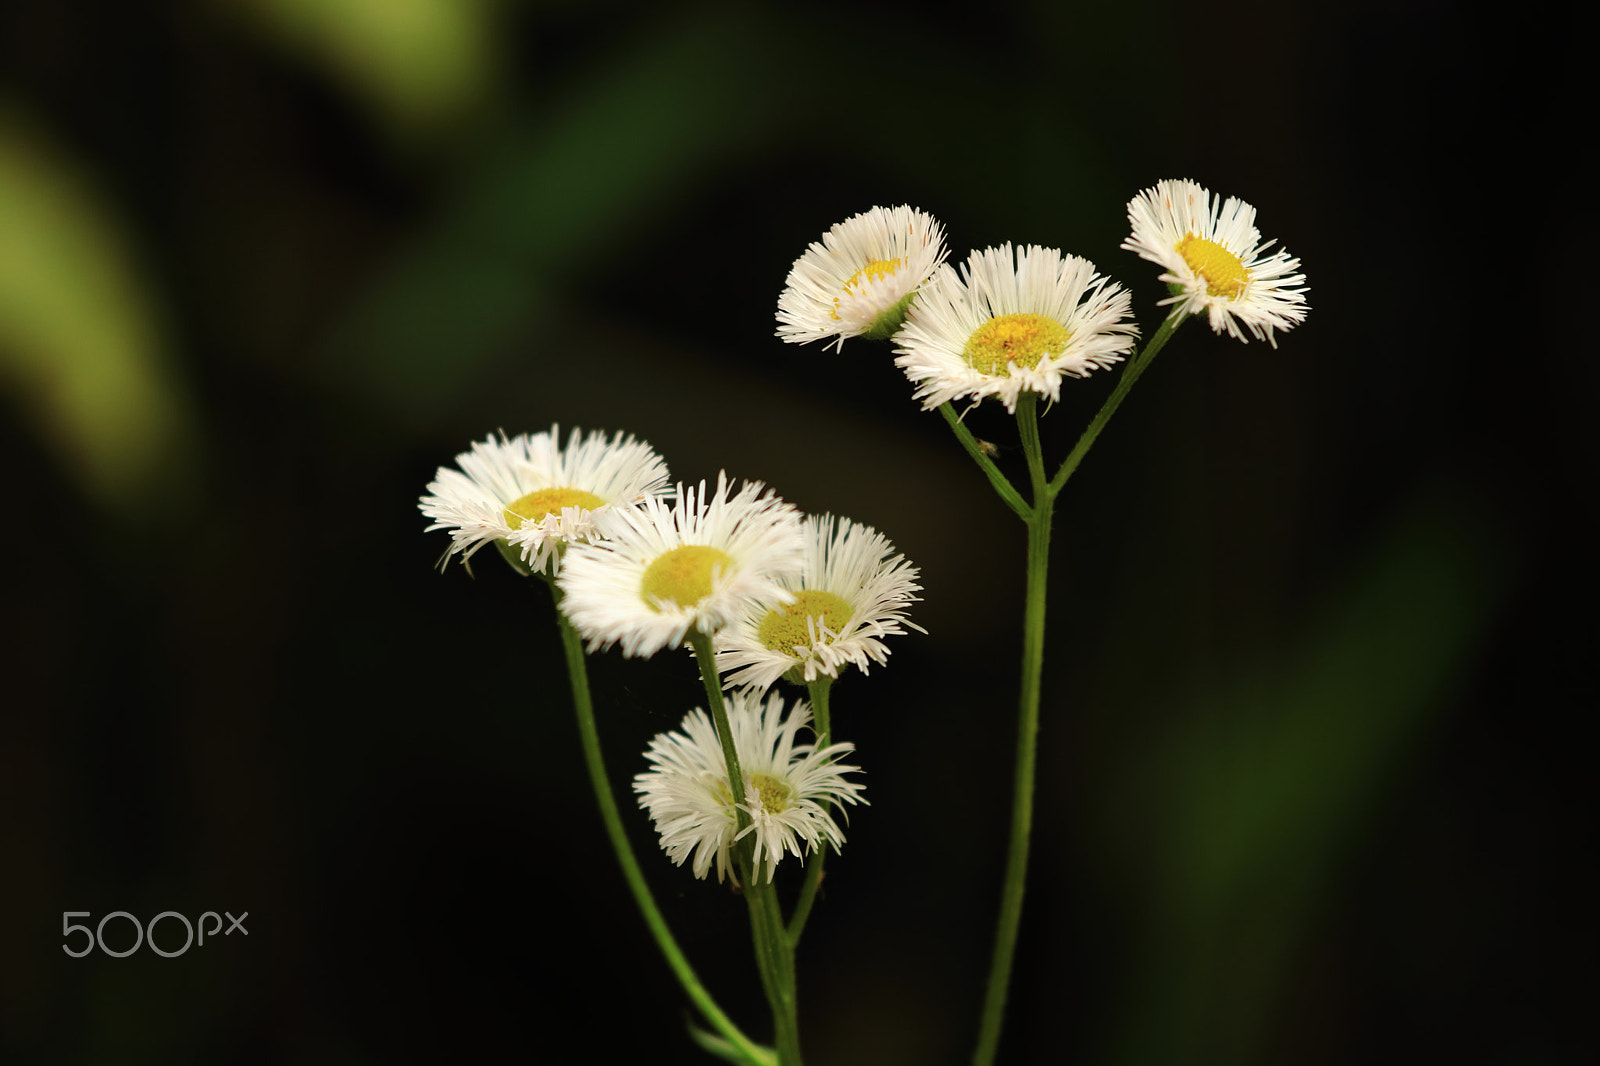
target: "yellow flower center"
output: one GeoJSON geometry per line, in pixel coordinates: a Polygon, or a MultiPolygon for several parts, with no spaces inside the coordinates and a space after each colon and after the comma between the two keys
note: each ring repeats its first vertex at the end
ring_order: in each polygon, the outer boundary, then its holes
{"type": "Polygon", "coordinates": [[[791,655],[795,646],[808,647],[811,642],[807,626],[807,619],[815,616],[820,624],[836,634],[848,623],[852,612],[851,606],[842,598],[829,592],[813,590],[800,590],[793,603],[768,612],[758,626],[758,638],[766,648],[791,655]]]}
{"type": "Polygon", "coordinates": [[[975,331],[966,344],[963,354],[969,365],[985,374],[1000,375],[1007,372],[1007,363],[1012,362],[1022,368],[1033,368],[1046,356],[1058,354],[1066,348],[1070,335],[1068,330],[1054,319],[1034,313],[1014,313],[993,317],[975,331]]]}
{"type": "Polygon", "coordinates": [[[1206,280],[1208,295],[1237,298],[1250,280],[1250,274],[1240,259],[1215,242],[1191,234],[1184,237],[1175,247],[1190,268],[1206,280]]]}
{"type": "MultiPolygon", "coordinates": [[[[756,789],[763,808],[771,813],[780,813],[788,808],[790,799],[793,794],[792,789],[781,779],[762,773],[751,773],[747,775],[749,783],[756,789]]],[[[717,804],[727,809],[730,817],[734,817],[732,796],[725,776],[719,776],[707,782],[717,804]]]]}
{"type": "MultiPolygon", "coordinates": [[[[898,258],[891,260],[872,260],[854,273],[847,279],[842,287],[845,294],[853,294],[865,279],[877,280],[892,275],[900,267],[904,260],[898,258]]],[[[840,298],[836,297],[834,301],[834,308],[829,315],[836,320],[840,317],[837,312],[840,298]]]]}
{"type": "Polygon", "coordinates": [[[764,809],[773,813],[779,813],[787,809],[792,792],[790,788],[780,779],[761,773],[748,774],[750,783],[756,789],[764,809]]]}
{"type": "Polygon", "coordinates": [[[713,571],[730,569],[733,561],[726,553],[715,547],[696,545],[684,545],[666,552],[654,560],[646,569],[641,584],[641,597],[658,612],[657,602],[670,601],[681,608],[691,607],[710,594],[713,588],[713,571]]]}
{"type": "Polygon", "coordinates": [[[522,528],[524,522],[537,522],[551,514],[559,515],[563,509],[574,506],[592,510],[604,506],[606,501],[593,494],[580,489],[565,487],[552,487],[533,491],[520,497],[506,506],[503,513],[505,521],[514,530],[522,528]]]}

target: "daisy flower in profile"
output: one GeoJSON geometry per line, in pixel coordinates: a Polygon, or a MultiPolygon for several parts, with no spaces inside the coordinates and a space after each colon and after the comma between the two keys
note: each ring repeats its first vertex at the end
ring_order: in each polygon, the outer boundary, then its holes
{"type": "Polygon", "coordinates": [[[726,684],[766,690],[782,676],[797,684],[813,682],[820,674],[835,678],[851,663],[866,672],[870,663],[884,664],[889,654],[882,637],[904,634],[906,625],[921,632],[921,628],[906,620],[905,609],[919,598],[918,572],[882,534],[867,526],[829,515],[805,518],[805,568],[782,584],[794,597],[790,603],[764,602],[717,636],[717,667],[728,674],[726,684]]]}
{"type": "Polygon", "coordinates": [[[547,433],[491,436],[457,456],[458,469],[441,467],[418,506],[433,523],[427,530],[448,529],[453,540],[444,560],[458,553],[466,560],[489,542],[506,541],[533,572],[554,573],[559,567],[562,547],[598,539],[607,514],[616,507],[635,504],[667,492],[667,465],[647,444],[620,433],[609,439],[599,431],[584,435],[575,428],[563,448],[558,425],[547,433]]]}
{"type": "Polygon", "coordinates": [[[833,338],[837,350],[846,338],[861,336],[874,340],[889,339],[899,327],[917,290],[942,262],[946,254],[942,227],[928,214],[904,205],[893,208],[877,207],[835,225],[794,262],[777,305],[778,336],[788,343],[805,343],[833,338]]]}
{"type": "Polygon", "coordinates": [[[753,865],[770,883],[781,856],[830,845],[837,851],[845,838],[828,810],[829,804],[866,803],[860,796],[864,786],[842,776],[859,768],[836,761],[854,748],[845,742],[818,751],[812,743],[796,743],[798,731],[810,722],[808,703],[798,700],[786,718],[783,699],[775,693],[765,699],[733,693],[726,698],[729,725],[744,781],[735,802],[722,750],[713,722],[701,708],[688,713],[679,731],[656,735],[645,755],[653,769],[635,776],[634,788],[659,833],[662,848],[676,865],[689,861],[697,879],[706,877],[714,859],[719,882],[729,872],[729,851],[737,839],[754,835],[753,865]],[[752,822],[740,833],[734,803],[748,811],[752,822]]]}
{"type": "Polygon", "coordinates": [[[756,482],[747,482],[734,494],[725,473],[719,473],[715,494],[708,494],[703,481],[697,490],[678,485],[671,500],[649,496],[637,508],[617,509],[604,541],[574,545],[568,553],[559,578],[565,613],[592,650],[620,643],[624,656],[649,656],[666,647],[682,644],[691,628],[709,635],[735,620],[755,602],[775,598],[784,603],[793,598],[781,584],[800,568],[805,554],[799,511],[756,482]]]}
{"type": "Polygon", "coordinates": [[[1273,241],[1263,242],[1254,224],[1255,208],[1234,197],[1223,200],[1191,180],[1165,180],[1133,197],[1127,208],[1132,235],[1120,246],[1164,268],[1161,279],[1174,293],[1161,304],[1176,304],[1175,314],[1207,314],[1212,329],[1246,341],[1242,327],[1276,347],[1274,330],[1287,330],[1303,321],[1307,312],[1305,276],[1299,272],[1299,260],[1281,249],[1268,253],[1273,241]]]}
{"type": "Polygon", "coordinates": [[[1063,376],[1081,377],[1121,360],[1134,343],[1138,327],[1126,320],[1130,301],[1127,291],[1097,274],[1091,262],[1050,248],[1027,246],[1013,251],[1010,243],[970,254],[960,273],[946,264],[923,289],[895,340],[898,345],[896,363],[917,386],[915,396],[927,411],[957,398],[997,396],[1013,414],[1020,393],[1034,392],[1058,401],[1063,376]]]}

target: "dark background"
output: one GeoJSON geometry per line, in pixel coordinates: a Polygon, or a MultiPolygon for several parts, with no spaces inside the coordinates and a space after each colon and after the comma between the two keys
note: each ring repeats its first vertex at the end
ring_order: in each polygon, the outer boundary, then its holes
{"type": "MultiPolygon", "coordinates": [[[[772,312],[789,263],[829,225],[873,205],[911,202],[946,224],[954,258],[1002,240],[1064,247],[1130,285],[1146,332],[1157,325],[1155,268],[1120,250],[1126,200],[1162,177],[1189,177],[1256,205],[1261,227],[1304,261],[1313,312],[1277,348],[1219,340],[1192,322],[1157,361],[1063,498],[1057,526],[1034,857],[1003,1063],[1573,1062],[1592,1051],[1592,885],[1574,870],[1587,836],[1592,615],[1592,360],[1571,342],[1589,295],[1550,248],[1584,244],[1586,219],[1537,129],[1561,98],[1549,50],[1565,33],[1537,3],[1481,24],[1450,3],[1022,4],[1000,9],[477,1],[129,5],[20,0],[0,13],[0,381],[9,506],[0,759],[0,1057],[16,1062],[694,1062],[680,996],[627,898],[588,798],[547,599],[492,559],[442,575],[415,502],[438,467],[495,429],[622,428],[650,440],[680,478],[760,477],[798,505],[875,524],[922,568],[925,597],[887,667],[835,688],[837,732],[857,743],[870,787],[800,952],[802,1027],[810,1062],[840,1065],[965,1062],[974,1035],[1003,855],[1022,585],[1022,532],[879,346],[852,341],[842,354],[777,342],[772,312]],[[62,954],[64,912],[248,911],[247,930],[172,958],[62,954]]],[[[661,860],[642,815],[633,838],[686,949],[726,1007],[755,1036],[768,1035],[739,901],[661,860]]],[[[701,699],[688,657],[632,662],[610,653],[590,663],[615,783],[642,769],[643,746],[701,699]]],[[[1108,374],[1066,386],[1043,431],[1056,461],[1112,385],[1108,374]]],[[[1020,469],[1011,420],[990,404],[968,422],[1020,469]]]]}

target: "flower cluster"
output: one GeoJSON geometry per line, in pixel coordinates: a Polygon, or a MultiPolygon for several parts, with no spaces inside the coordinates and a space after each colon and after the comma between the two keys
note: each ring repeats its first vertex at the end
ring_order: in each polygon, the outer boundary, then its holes
{"type": "MultiPolygon", "coordinates": [[[[835,226],[794,263],[778,305],[778,336],[790,343],[832,339],[836,347],[852,336],[894,340],[896,363],[916,387],[914,397],[928,410],[959,399],[997,398],[1014,414],[1019,396],[1028,392],[1057,401],[1064,377],[1083,377],[1125,359],[1140,332],[1130,318],[1130,294],[1098,273],[1090,261],[1051,248],[1005,244],[972,252],[958,270],[945,263],[941,228],[929,216],[908,207],[875,208],[835,226]],[[920,258],[907,252],[912,247],[926,251],[920,258]]],[[[1223,201],[1194,182],[1168,180],[1138,194],[1127,206],[1131,235],[1121,246],[1161,266],[1173,295],[1161,302],[1178,318],[1205,313],[1213,330],[1244,340],[1246,331],[1275,345],[1275,334],[1302,322],[1308,309],[1298,260],[1262,241],[1254,223],[1255,209],[1234,197],[1223,201]]]]}
{"type": "Polygon", "coordinates": [[[573,433],[564,449],[555,428],[548,433],[487,439],[457,458],[460,469],[441,468],[419,506],[436,528],[451,531],[451,553],[469,556],[491,542],[557,586],[562,612],[591,651],[617,646],[625,656],[650,656],[700,636],[715,638],[718,672],[749,691],[727,695],[729,725],[745,780],[734,795],[715,728],[704,711],[692,711],[680,732],[658,736],[646,756],[654,768],[636,779],[641,802],[656,823],[666,854],[704,878],[714,857],[721,880],[735,842],[751,834],[751,860],[770,880],[780,857],[844,842],[833,814],[840,804],[860,802],[861,786],[840,776],[853,768],[836,762],[852,745],[798,743],[798,732],[810,723],[810,710],[802,700],[785,715],[781,697],[758,698],[783,675],[800,684],[888,659],[884,638],[915,628],[904,612],[917,598],[917,571],[874,529],[829,515],[806,517],[759,482],[734,483],[722,472],[714,486],[666,486],[667,466],[648,446],[627,436],[573,433]],[[738,830],[741,809],[750,821],[738,830]]]}
{"type": "MultiPolygon", "coordinates": [[[[701,1035],[699,1043],[740,1061],[799,1062],[792,954],[822,883],[827,849],[841,849],[846,808],[865,802],[851,743],[835,742],[830,688],[852,666],[863,673],[888,661],[889,639],[919,628],[907,616],[921,589],[919,571],[876,529],[829,513],[806,516],[759,481],[669,484],[666,463],[631,435],[572,432],[565,446],[554,426],[546,434],[488,437],[439,471],[419,506],[464,562],[489,543],[521,574],[541,576],[553,594],[588,768],[609,836],[651,930],[720,1037],[701,1035]],[[605,768],[584,669],[584,655],[617,648],[624,657],[647,657],[688,646],[694,653],[708,700],[650,741],[632,788],[668,859],[700,879],[734,880],[750,903],[755,953],[774,1014],[774,1050],[762,1050],[713,1010],[666,929],[634,862],[605,768]],[[785,856],[808,861],[793,913],[787,917],[772,883],[785,856]],[[809,690],[790,704],[774,688],[780,680],[809,690]]],[[[1027,584],[1016,781],[1030,783],[1036,768],[1049,540],[1055,499],[1089,447],[1150,362],[1187,318],[1204,314],[1214,333],[1268,341],[1305,320],[1307,289],[1297,260],[1260,237],[1253,207],[1185,180],[1167,180],[1139,193],[1127,205],[1130,234],[1121,247],[1161,266],[1167,317],[1141,349],[1129,293],[1085,259],[1047,246],[1003,243],[949,265],[941,224],[911,206],[872,209],[834,226],[795,260],[777,305],[777,336],[788,343],[886,340],[924,410],[938,408],[1003,500],[1028,525],[1027,584]],[[1059,401],[1064,383],[1122,364],[1121,378],[1052,478],[1045,469],[1036,401],[1059,401]],[[950,404],[992,398],[1017,417],[1031,501],[993,460],[999,451],[974,439],[950,404]]],[[[1008,960],[1016,942],[1034,800],[1031,786],[1016,794],[995,959],[1008,960]]],[[[1000,964],[991,971],[977,1059],[992,1058],[1010,971],[1000,964]]]]}
{"type": "MultiPolygon", "coordinates": [[[[805,516],[758,481],[669,486],[667,466],[648,445],[629,436],[573,431],[564,446],[556,426],[545,434],[487,437],[437,473],[419,507],[464,561],[491,542],[520,569],[552,581],[565,621],[590,652],[615,647],[633,658],[694,644],[719,721],[725,685],[728,738],[697,708],[676,732],[655,737],[635,786],[670,858],[705,877],[714,861],[722,880],[736,844],[750,836],[744,859],[769,881],[780,857],[843,843],[833,812],[860,800],[861,785],[845,779],[848,744],[799,743],[812,711],[765,692],[780,680],[812,686],[826,734],[826,686],[852,665],[863,672],[888,660],[885,639],[918,628],[906,616],[920,589],[918,572],[876,529],[830,515],[805,516]],[[744,780],[731,783],[723,741],[733,744],[744,780]]],[[[943,229],[930,215],[904,205],[872,209],[834,226],[794,262],[777,306],[778,336],[786,342],[892,339],[896,358],[924,409],[994,397],[1014,414],[1024,396],[1059,400],[1063,383],[1130,359],[1139,336],[1128,292],[1085,259],[1043,246],[1006,244],[974,251],[957,267],[947,264],[943,229]]],[[[1159,265],[1170,290],[1168,327],[1203,312],[1215,332],[1267,340],[1303,321],[1308,309],[1298,261],[1260,237],[1252,206],[1186,181],[1162,181],[1127,204],[1131,233],[1121,247],[1159,265]]]]}

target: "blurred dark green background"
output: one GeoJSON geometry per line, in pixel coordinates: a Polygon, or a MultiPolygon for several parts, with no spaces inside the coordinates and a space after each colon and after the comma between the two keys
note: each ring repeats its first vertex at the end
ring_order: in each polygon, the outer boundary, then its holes
{"type": "MultiPolygon", "coordinates": [[[[922,568],[927,597],[888,666],[835,689],[838,731],[857,742],[873,805],[856,814],[801,953],[804,1042],[816,1064],[956,1064],[970,1053],[1000,874],[1020,623],[1022,533],[880,347],[796,348],[774,340],[773,306],[790,262],[831,223],[876,204],[914,203],[944,221],[955,254],[1012,239],[1081,253],[1132,287],[1146,331],[1156,326],[1154,269],[1119,249],[1128,197],[1167,176],[1246,198],[1310,275],[1312,315],[1274,350],[1187,327],[1147,376],[1064,497],[1055,562],[1035,856],[1003,1062],[1097,1064],[1566,1063],[1582,1057],[1577,1008],[1593,1004],[1593,902],[1572,861],[1592,823],[1577,724],[1589,715],[1591,617],[1593,368],[1553,334],[1580,288],[1553,273],[1547,155],[1528,130],[1557,96],[1539,56],[1561,33],[1538,4],[1492,27],[1445,3],[1031,4],[970,8],[405,0],[127,4],[15,0],[0,15],[0,380],[9,506],[0,777],[0,1056],[13,1063],[693,1062],[678,995],[626,897],[586,794],[547,600],[493,561],[440,576],[415,503],[436,468],[494,429],[624,428],[653,442],[680,478],[761,477],[798,505],[875,524],[922,568]],[[63,955],[60,913],[249,911],[248,930],[172,958],[63,955]]],[[[689,952],[736,1018],[766,1036],[739,902],[660,859],[641,815],[635,840],[689,952]]],[[[688,658],[636,663],[609,654],[591,667],[617,783],[699,697],[688,658]]],[[[1057,459],[1111,385],[1106,375],[1070,386],[1044,426],[1057,459]]],[[[1017,468],[1014,430],[997,406],[969,420],[1017,468]]]]}

